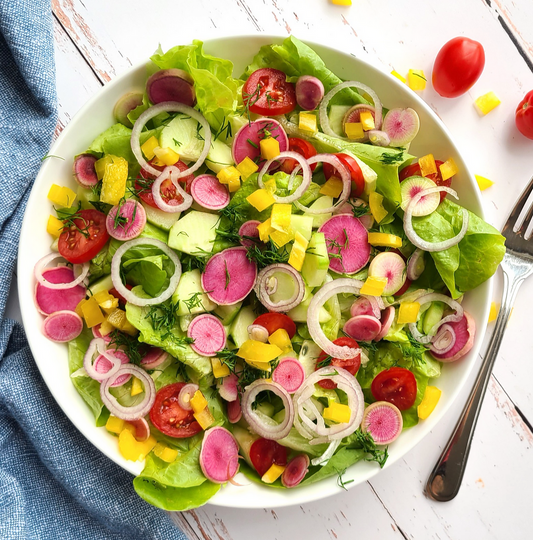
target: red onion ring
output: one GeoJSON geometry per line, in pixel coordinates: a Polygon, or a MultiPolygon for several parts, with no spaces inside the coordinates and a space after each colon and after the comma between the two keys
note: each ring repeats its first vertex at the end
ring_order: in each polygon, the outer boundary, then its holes
{"type": "Polygon", "coordinates": [[[89,273],[89,262],[81,264],[83,265],[75,264],[73,266],[74,277],[78,271],[79,275],[70,283],[51,283],[43,276],[43,272],[49,263],[57,259],[65,259],[58,253],[51,253],[38,260],[34,269],[34,275],[38,284],[50,289],[61,290],[73,288],[83,282],[89,273]]]}
{"type": "Polygon", "coordinates": [[[269,311],[280,312],[286,312],[301,303],[305,293],[305,284],[300,273],[291,266],[283,263],[278,263],[267,266],[259,272],[254,289],[260,301],[269,311]],[[270,284],[270,280],[275,272],[280,272],[289,275],[293,280],[295,287],[295,291],[292,297],[275,303],[270,300],[270,294],[274,294],[278,286],[273,290],[269,288],[270,284]]]}
{"type": "Polygon", "coordinates": [[[115,375],[119,370],[122,364],[121,363],[121,359],[107,351],[105,340],[101,338],[94,338],[89,344],[88,348],[84,356],[83,366],[89,377],[97,381],[103,381],[115,375]],[[106,372],[100,372],[95,369],[93,363],[95,352],[97,352],[108,360],[111,364],[111,368],[106,372]]]}
{"type": "Polygon", "coordinates": [[[172,166],[168,166],[160,173],[152,185],[152,193],[154,201],[159,208],[160,209],[168,213],[176,213],[184,211],[191,207],[193,202],[193,198],[190,194],[186,193],[180,185],[178,179],[181,175],[181,171],[176,167],[172,166]],[[181,196],[183,200],[180,204],[172,205],[165,202],[161,195],[161,185],[166,179],[170,179],[176,189],[177,193],[181,196]]]}
{"type": "Polygon", "coordinates": [[[455,344],[456,340],[456,335],[454,330],[452,326],[448,324],[443,324],[439,329],[438,333],[434,337],[431,342],[429,347],[431,351],[440,354],[444,354],[448,352],[452,349],[455,344]]]}
{"type": "Polygon", "coordinates": [[[416,281],[420,277],[423,272],[425,268],[424,253],[421,249],[417,248],[413,254],[409,258],[406,271],[407,277],[410,281],[416,281]]]}
{"type": "Polygon", "coordinates": [[[197,384],[189,383],[182,387],[178,395],[178,403],[183,409],[189,411],[193,409],[190,403],[190,400],[199,389],[199,387],[197,384]]]}

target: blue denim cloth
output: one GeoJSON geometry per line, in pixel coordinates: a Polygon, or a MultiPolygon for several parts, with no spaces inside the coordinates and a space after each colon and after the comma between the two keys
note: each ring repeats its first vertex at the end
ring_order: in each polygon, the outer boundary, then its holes
{"type": "Polygon", "coordinates": [[[52,19],[49,0],[0,0],[0,329],[0,536],[1,540],[42,539],[186,539],[185,535],[172,524],[168,514],[151,506],[136,495],[132,486],[132,476],[117,466],[102,454],[78,432],[58,407],[38,373],[22,328],[18,323],[3,318],[17,251],[19,233],[27,198],[42,158],[48,150],[57,117],[52,19]]]}

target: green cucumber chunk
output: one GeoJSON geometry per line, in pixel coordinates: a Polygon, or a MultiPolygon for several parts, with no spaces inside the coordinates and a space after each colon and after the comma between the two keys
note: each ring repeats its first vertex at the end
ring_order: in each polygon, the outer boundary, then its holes
{"type": "Polygon", "coordinates": [[[107,275],[92,283],[88,291],[90,296],[93,296],[99,293],[99,292],[108,291],[114,287],[111,277],[111,275],[107,275]]]}
{"type": "Polygon", "coordinates": [[[345,137],[344,126],[343,128],[344,123],[343,120],[346,113],[352,106],[348,105],[331,105],[330,110],[328,116],[330,127],[338,136],[345,137]]]}
{"type": "Polygon", "coordinates": [[[245,341],[249,340],[248,327],[254,322],[257,317],[251,306],[246,306],[239,311],[231,326],[230,334],[236,346],[240,347],[245,341]]]}
{"type": "Polygon", "coordinates": [[[325,279],[329,266],[329,257],[324,233],[315,232],[312,236],[307,249],[301,272],[304,279],[309,287],[317,287],[322,285],[325,279]]]}
{"type": "Polygon", "coordinates": [[[313,222],[313,217],[306,215],[302,215],[292,214],[290,221],[290,226],[295,233],[298,232],[308,241],[310,240],[312,234],[313,222]]]}
{"type": "Polygon", "coordinates": [[[177,315],[181,317],[187,315],[202,313],[214,310],[218,305],[213,303],[205,293],[201,284],[201,272],[197,269],[183,273],[176,289],[172,297],[174,303],[179,302],[177,315]]]}
{"type": "MultiPolygon", "coordinates": [[[[310,209],[323,209],[330,208],[333,204],[333,197],[325,195],[320,197],[309,206],[310,209]]],[[[311,216],[313,220],[313,228],[319,228],[328,220],[332,217],[332,213],[316,214],[303,214],[306,216],[311,216]]]]}
{"type": "Polygon", "coordinates": [[[214,312],[217,316],[221,318],[221,321],[224,326],[228,326],[232,323],[239,312],[242,306],[242,302],[238,302],[238,303],[230,305],[220,305],[215,308],[214,312]]]}
{"type": "Polygon", "coordinates": [[[140,202],[145,210],[147,221],[153,225],[162,229],[169,232],[173,225],[179,220],[181,213],[179,212],[173,213],[165,212],[159,209],[154,208],[143,201],[140,202]]]}
{"type": "Polygon", "coordinates": [[[212,139],[211,146],[205,161],[206,165],[216,174],[223,169],[234,165],[235,163],[233,159],[231,148],[219,139],[212,139]]]}
{"type": "Polygon", "coordinates": [[[444,311],[444,302],[432,302],[426,312],[424,317],[422,329],[424,334],[428,334],[433,326],[439,322],[442,319],[444,311]]]}
{"type": "Polygon", "coordinates": [[[165,127],[162,129],[160,137],[160,146],[163,148],[170,148],[182,158],[186,160],[194,161],[198,160],[204,146],[203,128],[198,129],[199,123],[192,118],[179,112],[176,117],[165,127]]]}
{"type": "Polygon", "coordinates": [[[178,220],[172,227],[169,232],[168,246],[172,248],[190,255],[202,256],[206,253],[211,253],[216,236],[216,227],[219,221],[219,215],[193,210],[178,220]]]}

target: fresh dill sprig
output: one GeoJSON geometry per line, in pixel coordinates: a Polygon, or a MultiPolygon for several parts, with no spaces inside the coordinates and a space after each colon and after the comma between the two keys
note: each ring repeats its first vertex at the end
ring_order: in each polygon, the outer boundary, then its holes
{"type": "Polygon", "coordinates": [[[183,144],[176,139],[174,138],[172,139],[175,145],[179,147],[183,146],[181,145],[183,144]]]}
{"type": "Polygon", "coordinates": [[[42,162],[49,158],[55,158],[63,160],[65,160],[66,159],[60,156],[49,154],[47,154],[41,158],[41,162],[42,162]]]}
{"type": "Polygon", "coordinates": [[[114,347],[114,350],[123,349],[132,364],[140,365],[142,358],[146,354],[147,346],[139,342],[137,338],[123,333],[116,329],[109,334],[111,338],[110,347],[114,347]]]}
{"type": "Polygon", "coordinates": [[[384,152],[379,159],[380,162],[385,164],[390,165],[398,164],[404,161],[403,152],[402,150],[401,152],[397,153],[384,152]]]}
{"type": "Polygon", "coordinates": [[[237,349],[232,350],[230,349],[224,348],[215,355],[219,358],[222,364],[225,364],[233,374],[237,375],[238,379],[238,386],[242,390],[257,379],[270,377],[270,373],[262,371],[251,366],[247,363],[237,356],[237,349]]]}
{"type": "Polygon", "coordinates": [[[220,127],[217,131],[214,137],[214,140],[217,140],[225,131],[225,135],[226,139],[231,138],[232,136],[232,128],[230,123],[224,115],[222,123],[220,127]]]}
{"type": "Polygon", "coordinates": [[[354,217],[359,218],[365,215],[371,214],[370,213],[370,209],[368,205],[366,204],[361,204],[357,205],[353,199],[348,199],[347,203],[351,206],[351,210],[354,217]]]}
{"type": "Polygon", "coordinates": [[[247,142],[256,149],[259,149],[259,146],[253,141],[249,138],[247,138],[247,142]]]}
{"type": "Polygon", "coordinates": [[[228,261],[224,260],[225,268],[225,283],[224,290],[227,290],[231,280],[231,277],[227,266],[227,262],[228,261]]]}
{"type": "Polygon", "coordinates": [[[280,250],[272,240],[269,240],[267,247],[262,249],[258,245],[251,246],[247,248],[247,256],[250,261],[255,261],[259,270],[272,264],[283,263],[288,263],[290,255],[285,245],[280,250]]]}
{"type": "Polygon", "coordinates": [[[108,214],[112,207],[110,204],[99,201],[89,201],[92,206],[97,210],[103,213],[108,214]]]}
{"type": "Polygon", "coordinates": [[[388,458],[388,446],[383,450],[377,447],[370,432],[363,433],[360,428],[354,432],[355,440],[348,446],[360,448],[368,455],[365,458],[366,461],[374,461],[378,463],[381,468],[383,468],[388,458]]]}
{"type": "Polygon", "coordinates": [[[424,361],[424,355],[428,349],[422,344],[415,340],[413,336],[407,331],[407,336],[409,340],[409,344],[397,343],[400,349],[404,358],[405,359],[409,359],[415,365],[421,365],[424,361]]]}
{"type": "Polygon", "coordinates": [[[327,355],[324,359],[318,362],[317,363],[316,368],[319,369],[331,365],[333,358],[331,355],[327,355]]]}
{"type": "Polygon", "coordinates": [[[198,291],[194,293],[186,300],[182,300],[182,301],[185,305],[190,313],[191,313],[192,309],[196,307],[204,307],[202,303],[202,295],[204,294],[200,291],[198,291]]]}
{"type": "Polygon", "coordinates": [[[207,259],[205,257],[190,255],[185,255],[181,257],[181,262],[183,271],[186,272],[197,269],[203,272],[207,263],[207,259]]]}
{"type": "Polygon", "coordinates": [[[65,209],[58,209],[54,207],[56,213],[59,220],[63,221],[63,225],[62,230],[69,230],[73,231],[76,230],[82,234],[85,238],[89,238],[89,224],[85,218],[79,213],[83,210],[81,209],[81,200],[78,204],[77,210],[73,212],[69,210],[65,209]]]}
{"type": "Polygon", "coordinates": [[[355,481],[353,479],[345,481],[343,480],[343,476],[348,468],[344,468],[343,470],[339,470],[335,469],[338,475],[337,481],[337,485],[347,491],[347,489],[345,486],[355,481]]]}
{"type": "Polygon", "coordinates": [[[150,320],[150,323],[153,329],[158,332],[165,329],[167,332],[162,339],[164,339],[170,335],[170,331],[178,323],[178,316],[179,302],[175,303],[170,299],[160,304],[150,306],[148,313],[143,317],[150,320]]]}
{"type": "Polygon", "coordinates": [[[246,115],[248,119],[248,123],[251,124],[250,108],[260,99],[261,95],[261,85],[258,83],[255,89],[252,93],[248,93],[243,90],[243,109],[241,112],[246,115]]]}
{"type": "Polygon", "coordinates": [[[94,196],[96,196],[98,199],[99,200],[101,195],[102,185],[102,181],[100,181],[98,182],[90,188],[94,196]]]}

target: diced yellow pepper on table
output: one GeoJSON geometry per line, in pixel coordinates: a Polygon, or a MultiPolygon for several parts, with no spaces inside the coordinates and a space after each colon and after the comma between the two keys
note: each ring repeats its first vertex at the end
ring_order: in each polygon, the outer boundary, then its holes
{"type": "Polygon", "coordinates": [[[421,173],[422,176],[426,177],[432,174],[437,173],[437,169],[435,160],[433,154],[429,154],[419,158],[418,163],[420,167],[421,173]]]}
{"type": "Polygon", "coordinates": [[[402,245],[402,239],[396,235],[385,233],[374,232],[370,232],[368,235],[368,243],[373,246],[387,247],[394,248],[400,248],[402,245]]]}
{"type": "Polygon", "coordinates": [[[377,223],[381,222],[388,214],[387,210],[383,207],[383,196],[379,193],[375,192],[371,192],[369,196],[369,204],[370,210],[373,216],[377,223]]]}
{"type": "Polygon", "coordinates": [[[416,91],[420,91],[425,89],[427,80],[424,74],[423,70],[416,70],[410,69],[408,73],[407,79],[408,85],[411,89],[416,91]]]}
{"type": "Polygon", "coordinates": [[[360,122],[348,122],[344,124],[344,129],[346,134],[349,139],[358,140],[364,138],[364,133],[363,124],[360,122]]]}
{"type": "Polygon", "coordinates": [[[142,393],[144,390],[143,386],[141,382],[137,377],[133,377],[131,389],[130,394],[133,397],[142,393]]]}
{"type": "Polygon", "coordinates": [[[295,234],[295,241],[292,247],[289,258],[288,263],[290,265],[298,271],[301,271],[306,254],[306,251],[309,243],[307,239],[303,235],[297,231],[295,234]]]}
{"type": "Polygon", "coordinates": [[[299,117],[299,130],[306,131],[312,133],[317,133],[317,118],[315,114],[311,113],[304,112],[300,112],[299,117]]]}
{"type": "Polygon", "coordinates": [[[320,194],[328,196],[335,198],[339,197],[342,192],[343,188],[343,183],[341,179],[335,176],[331,176],[321,187],[319,191],[320,194]]]}
{"type": "Polygon", "coordinates": [[[391,76],[392,75],[398,79],[403,83],[405,83],[407,82],[405,77],[401,75],[401,74],[394,70],[392,70],[391,72],[391,76]]]}
{"type": "Polygon", "coordinates": [[[213,424],[215,420],[208,407],[206,407],[198,413],[193,413],[193,415],[196,420],[205,431],[208,428],[213,424]]]}
{"type": "Polygon", "coordinates": [[[267,137],[267,138],[260,140],[260,149],[262,158],[266,160],[274,159],[276,157],[280,154],[280,146],[278,141],[273,137],[267,137]]]}
{"type": "Polygon", "coordinates": [[[269,336],[268,340],[270,344],[274,345],[278,347],[282,350],[292,347],[291,340],[287,331],[283,328],[279,328],[269,336]]]}
{"type": "Polygon", "coordinates": [[[198,413],[205,409],[208,405],[207,401],[201,391],[198,389],[190,400],[190,404],[194,412],[198,413]]]}
{"type": "Polygon", "coordinates": [[[50,214],[47,224],[47,229],[46,227],[47,232],[55,238],[58,238],[61,234],[63,230],[64,224],[61,220],[51,215],[50,214]]]}
{"type": "Polygon", "coordinates": [[[492,91],[479,97],[475,100],[474,105],[480,116],[484,116],[490,112],[499,105],[502,103],[493,91],[492,91]]]}
{"type": "Polygon", "coordinates": [[[262,477],[261,479],[264,483],[271,484],[281,476],[285,470],[286,466],[278,465],[274,463],[267,471],[262,477]]]}
{"type": "Polygon", "coordinates": [[[420,308],[420,303],[416,302],[401,302],[398,315],[398,324],[416,323],[418,315],[420,308]]]}
{"type": "Polygon", "coordinates": [[[235,182],[236,180],[240,180],[240,173],[237,168],[233,166],[229,166],[219,171],[216,176],[220,183],[223,184],[228,185],[231,181],[235,182]]]}
{"type": "Polygon", "coordinates": [[[265,189],[258,189],[252,193],[246,198],[247,202],[255,208],[260,212],[264,210],[275,203],[275,199],[273,198],[272,194],[265,189]]]}
{"type": "Polygon", "coordinates": [[[112,325],[117,329],[128,334],[133,336],[137,335],[138,330],[127,320],[125,311],[118,308],[115,308],[107,317],[107,322],[112,325]]]}
{"type": "Polygon", "coordinates": [[[282,232],[287,233],[290,226],[292,209],[292,204],[283,204],[277,203],[273,205],[271,215],[271,225],[274,229],[282,232]]]}
{"type": "Polygon", "coordinates": [[[150,160],[155,157],[155,151],[154,153],[155,148],[159,147],[159,141],[155,136],[151,136],[145,143],[141,145],[141,149],[146,159],[150,160]]]}
{"type": "Polygon", "coordinates": [[[475,175],[476,180],[480,190],[483,191],[488,188],[492,186],[494,182],[484,177],[477,175],[475,175]]]}
{"type": "Polygon", "coordinates": [[[242,344],[237,353],[237,356],[248,362],[260,362],[264,363],[272,361],[282,353],[282,349],[276,345],[264,343],[256,340],[247,340],[242,344]]]}
{"type": "Polygon", "coordinates": [[[163,163],[167,166],[171,166],[175,164],[180,158],[179,154],[170,148],[166,148],[156,147],[153,151],[158,160],[163,163]]]}
{"type": "Polygon", "coordinates": [[[152,435],[145,441],[137,441],[135,438],[133,433],[128,429],[123,429],[119,436],[119,450],[122,456],[127,460],[136,461],[143,460],[150,451],[154,448],[157,443],[156,439],[152,435]]]}
{"type": "Polygon", "coordinates": [[[378,296],[382,295],[385,287],[389,279],[380,277],[373,277],[369,276],[363,285],[360,290],[360,295],[378,296]]]}
{"type": "Polygon", "coordinates": [[[153,453],[160,459],[168,463],[174,462],[178,455],[178,451],[169,447],[159,441],[154,448],[153,453]]]}
{"type": "Polygon", "coordinates": [[[267,242],[269,238],[269,236],[274,230],[271,225],[271,219],[269,218],[256,227],[259,233],[259,237],[262,242],[267,242]]]}
{"type": "Polygon", "coordinates": [[[95,299],[92,297],[83,302],[81,306],[81,311],[84,319],[88,328],[92,328],[92,327],[102,323],[104,320],[104,316],[98,304],[95,299]]]}
{"type": "Polygon", "coordinates": [[[494,302],[492,302],[490,308],[489,316],[488,321],[489,323],[494,322],[497,318],[500,308],[500,304],[498,304],[494,302]]]}
{"type": "Polygon", "coordinates": [[[443,180],[447,180],[447,179],[451,178],[459,172],[459,170],[453,158],[449,158],[448,160],[439,166],[440,172],[443,180]]]}
{"type": "Polygon", "coordinates": [[[360,113],[360,120],[364,131],[369,131],[375,129],[375,124],[374,119],[370,111],[364,111],[360,113]]]}
{"type": "Polygon", "coordinates": [[[76,193],[68,187],[53,184],[50,189],[47,198],[53,203],[59,206],[66,208],[70,208],[74,202],[76,198],[76,193]]]}
{"type": "Polygon", "coordinates": [[[218,379],[218,378],[222,378],[226,377],[230,375],[230,371],[227,365],[222,363],[219,358],[213,357],[211,360],[213,376],[218,379]]]}
{"type": "Polygon", "coordinates": [[[340,423],[349,423],[351,415],[351,410],[349,406],[335,402],[336,401],[329,401],[328,407],[324,409],[323,414],[323,419],[329,420],[340,423]]]}
{"type": "Polygon", "coordinates": [[[427,386],[422,400],[417,409],[419,419],[427,419],[433,411],[438,403],[441,397],[442,391],[436,387],[432,386],[427,386]]]}
{"type": "Polygon", "coordinates": [[[106,164],[104,175],[102,181],[102,188],[100,198],[101,201],[112,205],[117,205],[124,196],[126,188],[126,184],[128,176],[128,163],[124,158],[115,156],[110,156],[113,162],[106,164]]]}
{"type": "Polygon", "coordinates": [[[120,434],[124,428],[125,424],[124,420],[112,415],[110,415],[106,423],[106,427],[107,431],[112,432],[110,433],[120,434]]]}
{"type": "Polygon", "coordinates": [[[295,238],[295,234],[291,227],[287,232],[284,232],[273,229],[269,236],[270,238],[278,248],[282,247],[295,238]]]}
{"type": "Polygon", "coordinates": [[[244,179],[246,179],[258,170],[258,166],[250,157],[246,156],[244,160],[239,163],[236,168],[244,179]]]}

